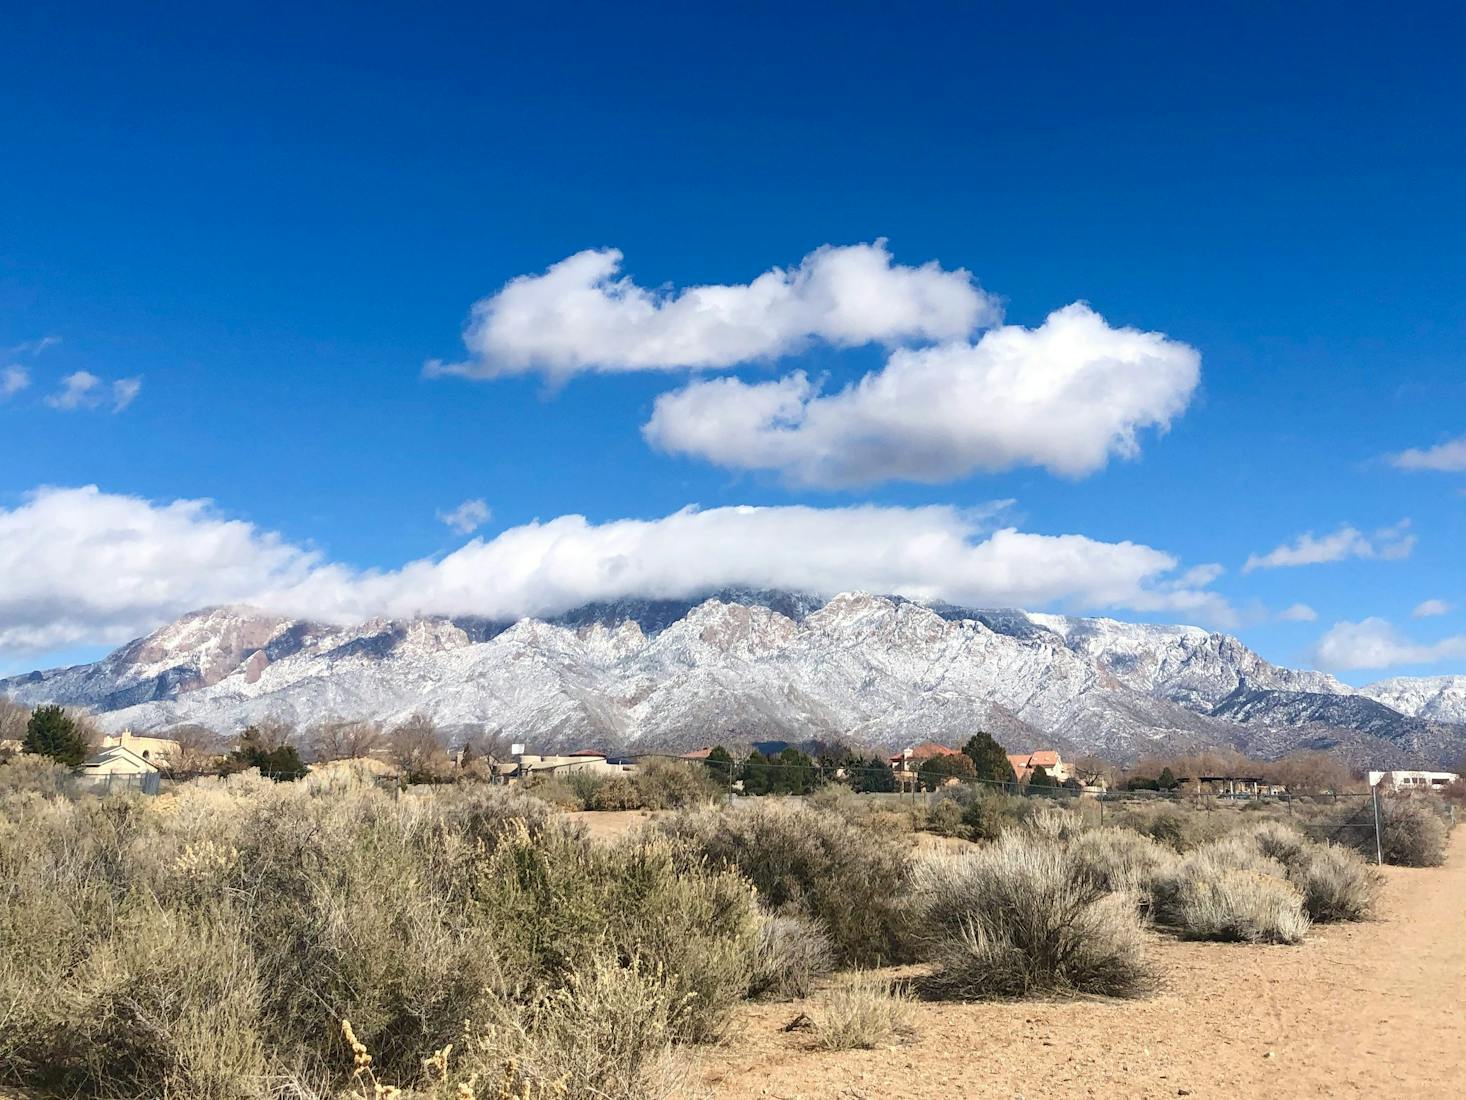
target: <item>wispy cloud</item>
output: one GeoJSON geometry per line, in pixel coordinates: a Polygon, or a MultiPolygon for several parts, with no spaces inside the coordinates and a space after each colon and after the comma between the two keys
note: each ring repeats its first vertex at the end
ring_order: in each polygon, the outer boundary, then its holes
{"type": "Polygon", "coordinates": [[[1423,601],[1415,607],[1411,616],[1416,619],[1446,615],[1453,610],[1453,605],[1442,599],[1433,598],[1423,601]]]}
{"type": "Polygon", "coordinates": [[[47,404],[61,411],[73,411],[98,408],[106,405],[115,413],[122,411],[132,404],[141,390],[142,380],[140,376],[118,379],[108,383],[98,376],[86,370],[79,370],[63,377],[60,390],[46,398],[47,404]]]}
{"type": "Polygon", "coordinates": [[[0,400],[11,398],[25,389],[30,385],[30,375],[26,368],[17,365],[13,365],[0,370],[0,400]]]}
{"type": "Polygon", "coordinates": [[[1291,622],[1312,622],[1317,620],[1318,614],[1312,607],[1304,603],[1299,602],[1291,605],[1277,614],[1277,620],[1291,622]]]}
{"type": "Polygon", "coordinates": [[[1345,525],[1329,535],[1319,536],[1306,532],[1266,553],[1250,555],[1241,571],[1247,574],[1257,569],[1289,567],[1336,562],[1352,558],[1361,559],[1402,560],[1411,554],[1417,541],[1415,536],[1407,532],[1411,522],[1407,519],[1367,535],[1353,526],[1345,525]]]}
{"type": "Polygon", "coordinates": [[[33,357],[61,343],[61,337],[50,335],[33,340],[23,342],[6,349],[5,355],[33,357]]]}
{"type": "Polygon", "coordinates": [[[1466,472],[1466,435],[1428,448],[1408,450],[1389,456],[1389,461],[1397,468],[1410,471],[1466,472]]]}
{"type": "Polygon", "coordinates": [[[449,511],[438,511],[437,518],[451,529],[461,534],[468,534],[484,525],[491,517],[491,510],[481,497],[464,501],[449,511]]]}

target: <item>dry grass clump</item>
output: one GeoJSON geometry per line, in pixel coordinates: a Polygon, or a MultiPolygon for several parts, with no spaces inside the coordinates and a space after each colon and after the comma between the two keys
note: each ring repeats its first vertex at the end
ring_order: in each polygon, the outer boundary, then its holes
{"type": "Polygon", "coordinates": [[[1300,891],[1288,881],[1283,866],[1239,835],[1204,845],[1158,875],[1153,885],[1153,913],[1158,922],[1169,926],[1187,938],[1240,942],[1295,944],[1301,942],[1311,924],[1300,891]]]}
{"type": "Polygon", "coordinates": [[[607,848],[555,823],[543,802],[494,788],[431,789],[394,796],[366,784],[256,784],[238,778],[189,786],[161,798],[10,798],[0,810],[0,1077],[67,1095],[168,1096],[239,1100],[263,1096],[271,1080],[323,1082],[325,1092],[343,1088],[355,1057],[338,1024],[348,1018],[381,1083],[418,1087],[425,1057],[460,1039],[464,1019],[492,1022],[497,1046],[480,1050],[479,1070],[499,1074],[510,1059],[525,1090],[567,1081],[568,1095],[637,1096],[656,1094],[670,1044],[717,1038],[747,986],[757,934],[753,891],[737,874],[690,860],[668,840],[649,836],[607,848]]]}
{"type": "Polygon", "coordinates": [[[905,897],[912,867],[905,844],[856,825],[836,813],[762,800],[752,804],[678,815],[657,821],[657,829],[715,867],[736,869],[756,887],[761,902],[776,913],[806,915],[823,927],[841,961],[870,965],[878,961],[899,961],[907,956],[905,897]]]}
{"type": "Polygon", "coordinates": [[[857,973],[844,978],[823,993],[813,1008],[816,1041],[825,1050],[874,1049],[892,1044],[897,1038],[910,1032],[911,1000],[906,989],[891,981],[857,973]]]}
{"type": "Polygon", "coordinates": [[[823,929],[810,919],[796,915],[762,914],[759,922],[753,969],[749,984],[750,996],[765,995],[787,999],[807,997],[817,982],[835,969],[834,949],[823,929]]]}
{"type": "Polygon", "coordinates": [[[1314,845],[1289,871],[1289,878],[1303,893],[1305,910],[1314,922],[1363,921],[1372,919],[1384,881],[1380,873],[1356,852],[1345,847],[1314,845]]]}
{"type": "Polygon", "coordinates": [[[1441,816],[1419,801],[1398,797],[1381,800],[1382,829],[1381,846],[1384,862],[1394,865],[1413,867],[1433,867],[1443,865],[1450,832],[1441,816]]]}
{"type": "Polygon", "coordinates": [[[1128,829],[1104,828],[1082,832],[1069,841],[1069,852],[1079,871],[1107,892],[1130,893],[1146,901],[1156,876],[1175,863],[1177,858],[1174,852],[1147,836],[1128,829]]]}
{"type": "Polygon", "coordinates": [[[1138,996],[1153,987],[1153,971],[1144,956],[1141,926],[1133,897],[1108,892],[1064,844],[1009,833],[987,848],[968,855],[930,858],[919,865],[916,875],[916,925],[935,967],[928,986],[935,995],[960,999],[1018,998],[1034,994],[1091,994],[1119,997],[1138,996]]]}

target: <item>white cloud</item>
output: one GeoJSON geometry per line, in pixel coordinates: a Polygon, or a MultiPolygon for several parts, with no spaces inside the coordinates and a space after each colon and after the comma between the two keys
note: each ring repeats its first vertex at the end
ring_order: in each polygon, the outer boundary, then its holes
{"type": "Polygon", "coordinates": [[[665,451],[696,456],[729,468],[777,470],[793,483],[828,487],[851,486],[896,479],[930,482],[1031,464],[1064,476],[1082,476],[1102,468],[1112,456],[1135,456],[1143,428],[1165,429],[1186,406],[1199,379],[1199,356],[1193,349],[1157,334],[1110,326],[1088,306],[1079,302],[1054,312],[1036,329],[1004,325],[975,342],[894,351],[885,367],[837,393],[825,394],[801,371],[775,381],[750,384],[734,378],[701,381],[659,398],[644,433],[649,442],[665,451]]]}
{"type": "Polygon", "coordinates": [[[1396,524],[1367,535],[1350,525],[1344,525],[1331,534],[1319,537],[1308,531],[1264,554],[1253,554],[1247,559],[1242,571],[1248,573],[1260,568],[1292,567],[1336,562],[1352,558],[1365,559],[1402,560],[1410,555],[1417,541],[1415,535],[1407,533],[1411,521],[1403,520],[1396,524]]]}
{"type": "Polygon", "coordinates": [[[485,524],[491,516],[491,511],[483,499],[477,498],[464,501],[454,508],[446,512],[441,511],[437,512],[437,518],[453,530],[461,534],[468,534],[485,524]]]}
{"type": "Polygon", "coordinates": [[[1141,544],[989,529],[986,512],[941,507],[732,507],[681,511],[655,520],[620,519],[597,524],[575,514],[512,528],[489,540],[475,539],[441,559],[415,561],[393,571],[358,571],[241,521],[220,517],[206,501],[153,502],[91,489],[39,489],[0,519],[0,652],[37,652],[70,644],[120,642],[198,607],[243,601],[293,614],[350,622],[376,615],[475,614],[501,618],[554,613],[594,600],[636,595],[677,599],[732,585],[799,589],[823,594],[858,589],[973,605],[1129,610],[1226,621],[1231,611],[1221,597],[1196,584],[1171,555],[1141,544]]]}
{"type": "Polygon", "coordinates": [[[1341,622],[1336,624],[1321,638],[1314,651],[1314,659],[1319,667],[1335,671],[1358,669],[1380,669],[1403,665],[1425,665],[1447,660],[1466,659],[1466,635],[1458,635],[1427,643],[1416,642],[1403,635],[1388,622],[1380,618],[1368,618],[1360,622],[1341,622]]]}
{"type": "Polygon", "coordinates": [[[1414,471],[1466,472],[1466,435],[1429,448],[1421,449],[1412,449],[1390,456],[1390,462],[1399,469],[1414,471]]]}
{"type": "Polygon", "coordinates": [[[111,412],[118,413],[129,407],[141,391],[142,381],[140,376],[118,379],[108,383],[98,376],[86,370],[79,370],[63,377],[61,389],[46,399],[48,405],[62,411],[72,411],[97,408],[107,401],[109,392],[111,412]]]}
{"type": "Polygon", "coordinates": [[[62,342],[60,337],[50,335],[34,340],[22,342],[6,350],[8,354],[34,357],[54,346],[58,345],[62,342]]]}
{"type": "Polygon", "coordinates": [[[24,367],[11,365],[0,371],[0,400],[4,400],[14,396],[30,385],[30,374],[24,367]]]}
{"type": "Polygon", "coordinates": [[[1412,613],[1412,618],[1419,619],[1447,614],[1454,608],[1451,604],[1444,600],[1432,598],[1422,602],[1415,607],[1412,613]]]}
{"type": "Polygon", "coordinates": [[[584,371],[626,371],[678,368],[718,368],[795,353],[817,340],[837,346],[960,339],[999,318],[998,305],[965,270],[943,270],[935,261],[916,267],[895,264],[883,239],[870,244],[819,247],[793,269],[773,268],[747,284],[696,286],[676,291],[646,289],[619,275],[623,256],[619,249],[585,250],[553,265],[543,274],[520,276],[474,306],[463,338],[472,360],[458,364],[428,363],[427,372],[487,377],[540,371],[560,379],[584,371]]]}
{"type": "Polygon", "coordinates": [[[73,411],[80,408],[94,407],[100,399],[97,395],[97,390],[102,381],[99,377],[85,370],[80,370],[63,377],[61,390],[47,399],[47,403],[53,407],[65,411],[73,411]]]}
{"type": "Polygon", "coordinates": [[[1313,622],[1318,618],[1317,612],[1309,605],[1299,602],[1292,605],[1278,613],[1277,617],[1280,621],[1299,622],[1313,622]]]}
{"type": "Polygon", "coordinates": [[[115,380],[112,385],[113,400],[112,405],[112,412],[120,412],[127,408],[136,398],[140,392],[142,385],[142,380],[140,376],[115,380]]]}

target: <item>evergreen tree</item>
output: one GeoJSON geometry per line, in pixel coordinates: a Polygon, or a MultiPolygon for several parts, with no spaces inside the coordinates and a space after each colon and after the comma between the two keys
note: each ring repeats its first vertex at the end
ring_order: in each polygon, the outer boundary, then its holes
{"type": "Polygon", "coordinates": [[[241,736],[239,748],[229,757],[234,770],[243,770],[251,767],[258,768],[261,774],[279,782],[301,779],[308,771],[294,745],[283,741],[272,747],[268,745],[260,730],[251,725],[241,736]]]}
{"type": "Polygon", "coordinates": [[[774,779],[774,788],[776,792],[786,794],[807,794],[814,790],[817,783],[816,771],[813,760],[806,754],[791,746],[781,752],[776,762],[778,766],[772,769],[776,773],[774,779]]]}
{"type": "Polygon", "coordinates": [[[964,753],[949,753],[932,757],[921,764],[918,771],[918,782],[927,789],[935,789],[946,784],[949,779],[972,780],[975,776],[975,768],[971,759],[964,753]]]}
{"type": "Polygon", "coordinates": [[[719,744],[712,749],[705,761],[719,782],[726,785],[731,783],[735,777],[736,764],[728,750],[719,744]]]}
{"type": "Polygon", "coordinates": [[[774,769],[769,766],[771,762],[762,754],[755,750],[750,753],[742,768],[743,792],[750,795],[763,795],[771,793],[772,789],[774,769]]]}
{"type": "Polygon", "coordinates": [[[87,757],[89,749],[86,737],[74,719],[59,706],[50,705],[37,707],[32,713],[28,721],[22,747],[23,752],[47,756],[62,764],[72,767],[79,766],[87,757]]]}
{"type": "Polygon", "coordinates": [[[985,782],[1011,785],[1016,779],[1005,749],[988,733],[980,731],[969,738],[961,751],[973,762],[976,778],[985,782]]]}
{"type": "Polygon", "coordinates": [[[1034,767],[1028,782],[1030,790],[1041,789],[1047,790],[1057,787],[1057,781],[1047,773],[1046,769],[1042,765],[1034,767]]]}
{"type": "Polygon", "coordinates": [[[1162,771],[1157,779],[1156,784],[1157,789],[1164,791],[1171,791],[1176,789],[1179,784],[1170,767],[1166,766],[1162,771]]]}
{"type": "Polygon", "coordinates": [[[872,756],[868,758],[855,757],[845,766],[851,789],[859,793],[889,793],[895,791],[897,786],[895,774],[888,761],[879,756],[872,756]]]}

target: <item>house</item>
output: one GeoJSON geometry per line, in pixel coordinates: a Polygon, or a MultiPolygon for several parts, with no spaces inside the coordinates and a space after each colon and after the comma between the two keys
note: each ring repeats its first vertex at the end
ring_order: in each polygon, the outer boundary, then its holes
{"type": "Polygon", "coordinates": [[[508,776],[528,777],[533,776],[562,776],[574,773],[589,773],[605,777],[625,775],[635,770],[635,765],[610,760],[605,753],[596,750],[582,749],[568,754],[545,756],[530,754],[519,755],[516,763],[496,768],[496,772],[508,776]]]}
{"type": "Polygon", "coordinates": [[[105,735],[101,740],[101,750],[120,747],[127,749],[146,760],[165,768],[179,757],[181,751],[179,742],[172,739],[134,734],[129,728],[118,733],[105,735]]]}
{"type": "Polygon", "coordinates": [[[1261,794],[1276,793],[1275,785],[1268,783],[1264,778],[1256,776],[1240,776],[1198,775],[1177,777],[1177,784],[1179,789],[1193,792],[1235,797],[1256,797],[1261,794]]]}
{"type": "Polygon", "coordinates": [[[1369,785],[1402,790],[1440,790],[1461,778],[1455,773],[1440,771],[1394,770],[1392,771],[1370,771],[1367,775],[1369,785]]]}
{"type": "Polygon", "coordinates": [[[961,750],[931,741],[926,741],[907,748],[889,757],[889,763],[898,779],[914,778],[924,763],[939,756],[950,755],[961,755],[961,750]]]}
{"type": "Polygon", "coordinates": [[[1021,783],[1026,783],[1032,776],[1036,768],[1042,767],[1047,775],[1058,783],[1062,783],[1073,777],[1072,768],[1063,761],[1057,750],[1038,750],[1028,753],[1008,754],[1008,759],[1017,780],[1021,783]]]}
{"type": "Polygon", "coordinates": [[[78,783],[96,790],[138,790],[146,794],[157,794],[160,786],[161,774],[159,767],[132,749],[121,745],[115,745],[103,749],[83,763],[75,773],[78,783]]]}

